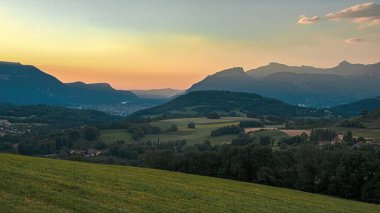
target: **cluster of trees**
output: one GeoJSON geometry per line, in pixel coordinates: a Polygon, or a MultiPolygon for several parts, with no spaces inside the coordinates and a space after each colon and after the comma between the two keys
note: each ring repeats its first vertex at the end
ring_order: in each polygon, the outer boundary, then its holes
{"type": "Polygon", "coordinates": [[[191,129],[195,129],[196,127],[195,123],[191,122],[187,124],[187,127],[191,129]]]}
{"type": "Polygon", "coordinates": [[[239,123],[239,127],[244,128],[249,128],[249,127],[253,128],[260,127],[264,127],[263,123],[258,121],[252,120],[250,121],[243,121],[239,123]]]}
{"type": "Polygon", "coordinates": [[[345,120],[337,125],[340,127],[355,128],[365,128],[363,124],[359,121],[353,120],[355,121],[351,120],[351,121],[349,120],[345,120]]]}
{"type": "Polygon", "coordinates": [[[206,117],[208,118],[206,119],[220,119],[221,117],[218,113],[214,112],[209,112],[211,113],[208,113],[206,117]]]}
{"type": "Polygon", "coordinates": [[[0,117],[4,117],[12,123],[40,123],[49,124],[61,128],[65,128],[78,127],[87,124],[106,124],[114,122],[121,119],[120,117],[112,116],[106,113],[101,112],[93,110],[86,110],[74,109],[63,107],[58,106],[40,105],[20,106],[9,104],[0,104],[0,117]]]}
{"type": "Polygon", "coordinates": [[[47,127],[42,127],[29,132],[24,135],[10,136],[6,136],[0,137],[0,151],[13,153],[17,153],[25,155],[44,155],[64,153],[64,152],[68,153],[72,149],[79,149],[83,150],[91,148],[95,148],[99,142],[99,131],[96,127],[86,126],[81,128],[75,129],[70,129],[62,131],[53,130],[47,127]]]}
{"type": "Polygon", "coordinates": [[[227,126],[218,128],[212,131],[211,132],[211,136],[214,137],[225,135],[234,134],[239,134],[243,129],[238,126],[234,125],[230,126],[227,126]]]}
{"type": "MultiPolygon", "coordinates": [[[[169,127],[165,129],[161,129],[160,127],[150,125],[149,123],[143,122],[133,122],[129,123],[126,123],[121,125],[116,128],[125,129],[132,134],[132,139],[134,140],[138,140],[142,138],[146,135],[155,135],[163,133],[175,132],[179,130],[177,126],[173,124],[169,126],[169,127]]],[[[194,127],[195,129],[195,124],[194,127]]]]}
{"type": "Polygon", "coordinates": [[[158,134],[162,133],[162,130],[158,127],[153,126],[146,123],[128,123],[122,128],[126,128],[128,132],[129,132],[132,134],[132,138],[133,140],[137,140],[144,137],[145,135],[150,134],[158,134]]]}
{"type": "Polygon", "coordinates": [[[243,121],[238,124],[240,125],[236,125],[221,127],[216,129],[211,132],[211,136],[215,137],[223,135],[235,134],[239,134],[240,133],[246,128],[264,127],[263,123],[253,120],[251,121],[243,121]]]}
{"type": "Polygon", "coordinates": [[[334,140],[337,136],[337,134],[334,130],[328,129],[314,129],[313,131],[312,129],[310,136],[310,140],[313,142],[326,141],[330,141],[334,140]]]}

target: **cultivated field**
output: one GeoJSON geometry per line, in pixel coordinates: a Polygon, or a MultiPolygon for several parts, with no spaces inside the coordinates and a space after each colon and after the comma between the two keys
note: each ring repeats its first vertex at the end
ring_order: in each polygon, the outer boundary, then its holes
{"type": "MultiPolygon", "coordinates": [[[[216,144],[229,143],[238,136],[236,135],[225,135],[217,137],[211,137],[210,135],[212,130],[214,130],[220,127],[232,125],[238,125],[240,121],[253,120],[257,120],[243,117],[224,117],[220,119],[193,118],[189,118],[173,119],[156,121],[149,124],[159,127],[163,130],[167,129],[173,124],[177,126],[179,130],[176,132],[166,133],[155,135],[147,135],[139,140],[140,142],[144,142],[149,140],[154,141],[167,141],[186,140],[188,144],[203,143],[205,140],[209,140],[212,144],[216,144]],[[189,129],[186,124],[191,123],[195,123],[196,127],[195,129],[189,129]]],[[[119,130],[102,130],[100,139],[107,143],[112,143],[118,140],[123,140],[127,142],[131,142],[132,140],[131,136],[124,128],[119,130]]]]}
{"type": "Polygon", "coordinates": [[[101,130],[100,133],[100,140],[101,140],[106,143],[110,144],[115,142],[118,141],[125,141],[127,142],[132,141],[132,135],[125,129],[115,129],[117,130],[111,129],[113,130],[101,130]]]}
{"type": "Polygon", "coordinates": [[[309,212],[380,212],[380,206],[292,190],[234,181],[158,170],[119,166],[99,165],[86,163],[21,156],[4,154],[0,154],[0,212],[152,212],[309,212]]]}
{"type": "Polygon", "coordinates": [[[291,137],[302,135],[304,133],[308,135],[309,137],[311,133],[311,130],[280,130],[284,133],[290,136],[291,137]]]}

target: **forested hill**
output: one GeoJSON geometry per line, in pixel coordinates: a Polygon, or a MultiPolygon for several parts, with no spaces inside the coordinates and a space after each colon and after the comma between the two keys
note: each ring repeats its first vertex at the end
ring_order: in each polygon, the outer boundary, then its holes
{"type": "Polygon", "coordinates": [[[376,98],[374,98],[366,99],[351,103],[338,106],[331,109],[333,111],[342,115],[347,116],[353,116],[361,114],[364,111],[373,111],[377,109],[380,109],[380,96],[376,98]]]}
{"type": "Polygon", "coordinates": [[[10,121],[13,123],[40,123],[53,125],[63,127],[71,127],[83,125],[88,124],[100,124],[109,123],[118,120],[119,118],[102,112],[91,110],[85,110],[73,109],[64,107],[44,105],[28,105],[20,106],[9,104],[0,104],[0,119],[5,119],[10,121]]]}
{"type": "Polygon", "coordinates": [[[252,93],[248,93],[224,91],[194,91],[178,97],[167,103],[151,108],[139,111],[131,115],[130,118],[165,117],[165,118],[186,117],[201,117],[205,116],[211,112],[216,112],[223,116],[246,116],[251,114],[254,115],[271,115],[285,117],[300,117],[309,116],[318,117],[326,115],[325,111],[291,105],[275,99],[265,97],[252,93]]]}

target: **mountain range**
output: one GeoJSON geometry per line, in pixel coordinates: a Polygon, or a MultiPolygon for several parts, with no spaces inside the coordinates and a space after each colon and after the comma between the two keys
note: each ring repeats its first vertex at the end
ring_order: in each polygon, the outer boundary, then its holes
{"type": "MultiPolygon", "coordinates": [[[[186,92],[209,90],[218,90],[251,93],[255,93],[266,97],[278,99],[288,104],[319,108],[336,106],[379,96],[380,92],[380,63],[367,65],[359,64],[354,64],[344,61],[332,68],[317,68],[309,66],[290,66],[277,63],[273,63],[245,72],[243,68],[237,67],[218,72],[191,86],[186,92]]],[[[16,104],[41,104],[64,105],[64,106],[131,103],[157,105],[182,93],[184,91],[171,89],[141,90],[128,91],[124,90],[116,90],[106,83],[87,84],[82,82],[65,83],[33,66],[7,62],[0,62],[0,102],[6,102],[16,104]]]]}
{"type": "Polygon", "coordinates": [[[23,65],[19,63],[0,62],[0,102],[7,102],[17,104],[42,104],[65,105],[101,104],[113,104],[125,102],[136,102],[143,101],[130,91],[117,90],[113,89],[109,84],[102,83],[98,84],[86,84],[82,82],[68,83],[63,83],[56,78],[44,72],[33,66],[27,65],[23,65]]]}
{"type": "Polygon", "coordinates": [[[264,96],[278,99],[291,104],[313,107],[330,107],[357,101],[363,99],[376,97],[380,95],[380,63],[367,65],[359,64],[352,64],[346,61],[342,61],[338,66],[331,68],[317,68],[309,66],[289,66],[277,63],[270,63],[269,65],[250,70],[246,72],[241,67],[237,67],[221,71],[207,77],[203,80],[193,85],[186,92],[204,90],[221,90],[257,93],[264,96]]]}

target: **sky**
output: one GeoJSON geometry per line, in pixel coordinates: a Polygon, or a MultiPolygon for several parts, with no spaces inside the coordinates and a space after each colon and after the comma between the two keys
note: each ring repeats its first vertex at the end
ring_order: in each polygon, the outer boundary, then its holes
{"type": "Polygon", "coordinates": [[[344,60],[354,63],[376,63],[380,61],[380,1],[340,0],[233,0],[82,0],[0,0],[0,61],[10,61],[33,65],[65,82],[82,81],[87,83],[108,82],[116,89],[187,88],[194,83],[215,72],[232,67],[242,67],[247,70],[275,62],[291,65],[309,65],[319,67],[332,67],[344,60]]]}

